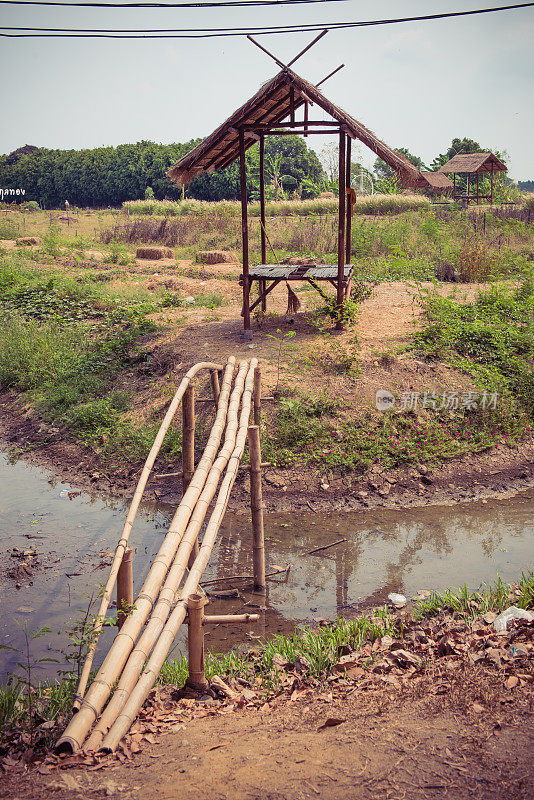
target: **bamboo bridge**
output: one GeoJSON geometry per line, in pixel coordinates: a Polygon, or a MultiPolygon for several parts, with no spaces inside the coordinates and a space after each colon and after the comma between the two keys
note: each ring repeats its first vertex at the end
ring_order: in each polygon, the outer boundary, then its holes
{"type": "MultiPolygon", "coordinates": [[[[71,753],[79,751],[114,751],[122,738],[126,735],[155,683],[180,627],[189,615],[190,674],[201,684],[203,677],[203,649],[201,629],[202,622],[221,621],[216,617],[203,619],[202,598],[197,594],[203,573],[207,566],[224,516],[248,438],[250,459],[254,581],[256,586],[265,586],[265,570],[261,486],[261,458],[259,428],[261,379],[257,359],[241,361],[237,367],[235,357],[230,357],[226,367],[210,362],[197,363],[184,376],[167,411],[143,468],[112,563],[109,577],[100,604],[74,702],[74,715],[56,745],[56,752],[71,753]],[[114,587],[117,582],[117,608],[121,594],[120,579],[132,569],[128,540],[144,491],[163,441],[181,403],[183,424],[182,465],[183,496],[130,612],[121,616],[119,631],[88,689],[95,651],[114,587]],[[202,371],[208,371],[217,413],[202,455],[195,469],[194,456],[195,401],[193,378],[202,371]],[[197,538],[212,506],[200,547],[197,538]],[[252,410],[255,424],[249,425],[252,410]]],[[[242,615],[224,620],[240,622],[251,620],[254,615],[242,615]]]]}

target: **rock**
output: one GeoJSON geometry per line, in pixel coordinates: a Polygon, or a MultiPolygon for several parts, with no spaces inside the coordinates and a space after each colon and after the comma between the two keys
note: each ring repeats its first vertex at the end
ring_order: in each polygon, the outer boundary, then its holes
{"type": "Polygon", "coordinates": [[[422,475],[426,475],[428,472],[428,468],[424,465],[417,465],[417,471],[422,475]]]}
{"type": "Polygon", "coordinates": [[[407,599],[404,595],[396,593],[389,593],[388,598],[393,604],[397,608],[402,608],[407,604],[407,599]]]}
{"type": "Polygon", "coordinates": [[[494,612],[489,611],[484,614],[482,618],[485,624],[488,625],[492,624],[495,620],[497,616],[494,612]]]}
{"type": "Polygon", "coordinates": [[[206,251],[198,251],[196,258],[197,262],[208,264],[231,263],[235,264],[239,263],[238,259],[235,253],[231,251],[217,250],[210,250],[206,251]]]}

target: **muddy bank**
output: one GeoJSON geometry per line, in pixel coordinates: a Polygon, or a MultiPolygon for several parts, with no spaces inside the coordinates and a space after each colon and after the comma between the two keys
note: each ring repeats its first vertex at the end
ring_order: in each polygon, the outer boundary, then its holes
{"type": "MultiPolygon", "coordinates": [[[[263,495],[266,510],[274,512],[339,511],[443,505],[500,497],[504,498],[534,486],[534,436],[517,446],[502,444],[483,453],[466,455],[435,466],[422,465],[388,470],[375,466],[363,474],[331,475],[316,467],[281,469],[268,468],[264,470],[263,495]]],[[[143,464],[117,464],[103,463],[95,452],[72,439],[67,431],[47,423],[28,407],[22,408],[19,400],[7,390],[0,393],[0,443],[5,450],[34,464],[51,470],[61,479],[80,489],[102,492],[114,497],[132,497],[143,464]]],[[[158,474],[181,469],[179,463],[157,462],[145,494],[145,499],[161,501],[175,505],[181,497],[181,481],[178,477],[159,479],[158,474]]],[[[249,513],[248,476],[242,471],[230,499],[230,508],[238,512],[249,513]]]]}

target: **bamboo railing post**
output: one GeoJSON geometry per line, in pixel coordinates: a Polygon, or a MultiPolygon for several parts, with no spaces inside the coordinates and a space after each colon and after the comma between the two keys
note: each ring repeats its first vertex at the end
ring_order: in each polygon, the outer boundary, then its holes
{"type": "Polygon", "coordinates": [[[204,629],[203,625],[205,598],[198,594],[191,594],[188,599],[188,660],[189,664],[188,668],[189,672],[187,681],[187,685],[195,690],[202,691],[208,688],[208,683],[205,676],[204,649],[204,629]]]}
{"type": "Polygon", "coordinates": [[[213,370],[210,374],[210,379],[215,405],[218,405],[220,391],[219,376],[217,371],[213,370]]]}
{"type": "Polygon", "coordinates": [[[261,370],[257,368],[254,374],[253,405],[253,411],[254,425],[259,427],[261,422],[261,370]]]}
{"type": "Polygon", "coordinates": [[[131,547],[127,547],[124,553],[122,561],[117,574],[117,608],[118,612],[117,621],[117,626],[120,630],[126,619],[127,615],[133,604],[133,552],[131,547]]]}
{"type": "Polygon", "coordinates": [[[265,558],[263,512],[261,477],[261,454],[260,433],[258,425],[248,427],[248,437],[250,460],[250,484],[253,537],[253,572],[255,588],[264,588],[266,584],[265,573],[265,558]]]}

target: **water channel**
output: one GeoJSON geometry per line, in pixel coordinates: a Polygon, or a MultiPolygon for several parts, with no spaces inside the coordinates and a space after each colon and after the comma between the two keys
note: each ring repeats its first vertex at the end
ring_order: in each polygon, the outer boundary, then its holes
{"type": "MultiPolygon", "coordinates": [[[[354,513],[267,514],[265,520],[267,563],[283,567],[292,563],[288,574],[270,579],[265,594],[254,593],[241,581],[214,587],[243,586],[240,598],[212,600],[209,613],[261,612],[261,622],[247,626],[217,626],[209,629],[208,647],[221,652],[242,641],[249,646],[261,636],[293,630],[296,624],[335,618],[338,613],[353,617],[360,609],[383,602],[392,590],[413,597],[419,589],[438,589],[465,584],[473,588],[500,575],[503,580],[513,581],[532,566],[532,545],[534,538],[534,489],[510,499],[402,510],[376,510],[354,513]],[[308,551],[340,539],[347,541],[313,555],[302,555],[308,551]]],[[[128,505],[126,501],[75,492],[76,486],[59,482],[54,476],[21,460],[13,464],[0,453],[0,609],[0,643],[19,649],[23,643],[21,625],[49,627],[52,632],[33,642],[33,657],[50,656],[60,659],[67,642],[66,631],[107,578],[111,556],[121,532],[128,505]],[[12,549],[37,551],[38,565],[18,589],[6,573],[18,563],[12,549]]],[[[252,567],[250,519],[228,512],[205,576],[207,580],[234,575],[250,575],[252,567]]],[[[130,538],[134,553],[135,588],[139,590],[174,512],[172,506],[147,502],[140,510],[130,538]]],[[[0,677],[13,671],[18,655],[0,649],[0,677]]],[[[41,676],[54,674],[58,665],[42,665],[41,676]]],[[[102,653],[114,634],[108,629],[98,653],[102,653]]],[[[177,648],[185,645],[185,630],[176,642],[177,648]]]]}

